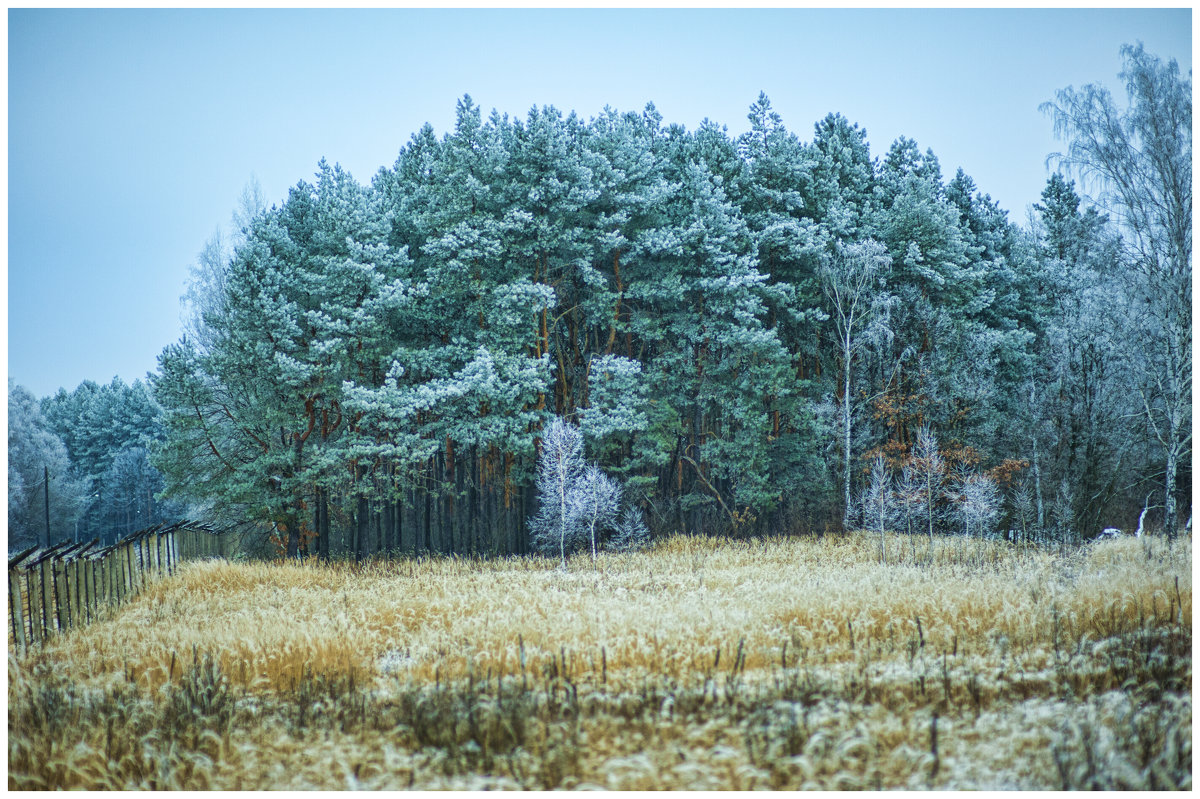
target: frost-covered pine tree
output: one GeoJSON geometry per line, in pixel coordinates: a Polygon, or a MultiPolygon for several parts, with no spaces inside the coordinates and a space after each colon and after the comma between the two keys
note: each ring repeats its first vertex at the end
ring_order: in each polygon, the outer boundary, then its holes
{"type": "Polygon", "coordinates": [[[617,525],[615,534],[611,540],[611,547],[618,551],[632,551],[644,548],[650,543],[650,535],[641,511],[634,506],[630,505],[625,508],[617,525]]]}
{"type": "Polygon", "coordinates": [[[909,535],[913,534],[914,523],[919,523],[922,519],[922,512],[923,504],[921,483],[913,464],[906,464],[902,469],[900,478],[893,492],[898,521],[909,535]]]}
{"type": "Polygon", "coordinates": [[[1011,489],[1009,497],[1013,520],[1020,525],[1020,540],[1029,540],[1029,528],[1035,519],[1034,512],[1034,504],[1030,484],[1031,480],[1027,477],[1017,484],[1011,489]]]}
{"type": "Polygon", "coordinates": [[[1000,503],[1000,494],[997,484],[990,476],[981,474],[969,474],[962,481],[957,499],[959,500],[958,513],[963,522],[965,535],[970,536],[973,530],[978,537],[984,535],[990,531],[999,513],[1000,503]]]}
{"type": "Polygon", "coordinates": [[[920,499],[931,544],[933,539],[934,521],[942,494],[942,488],[945,478],[946,465],[939,448],[936,438],[927,425],[920,428],[912,452],[910,467],[920,491],[920,499]]]}
{"type": "Polygon", "coordinates": [[[583,454],[583,439],[579,429],[556,416],[545,429],[537,470],[537,483],[539,510],[530,522],[531,541],[535,550],[548,554],[557,548],[564,568],[566,563],[565,555],[579,522],[579,513],[583,505],[574,500],[573,493],[576,482],[585,469],[583,454]]]}
{"type": "Polygon", "coordinates": [[[895,507],[892,489],[892,480],[883,455],[879,452],[872,461],[870,480],[863,492],[863,525],[868,526],[880,535],[882,557],[886,560],[885,532],[895,516],[895,507]]]}

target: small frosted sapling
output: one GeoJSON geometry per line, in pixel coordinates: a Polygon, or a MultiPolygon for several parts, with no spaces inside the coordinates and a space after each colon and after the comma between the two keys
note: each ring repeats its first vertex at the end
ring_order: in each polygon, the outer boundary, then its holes
{"type": "Polygon", "coordinates": [[[538,512],[531,520],[531,541],[535,549],[547,554],[557,549],[564,569],[566,564],[566,551],[579,521],[577,514],[580,506],[573,499],[573,486],[584,468],[582,435],[578,429],[556,416],[545,429],[537,468],[538,512]]]}
{"type": "Polygon", "coordinates": [[[649,537],[640,512],[631,506],[622,511],[623,488],[594,464],[587,464],[583,457],[583,438],[579,429],[556,416],[545,429],[537,472],[539,510],[530,521],[531,542],[535,550],[545,554],[558,553],[565,569],[567,552],[588,546],[595,558],[602,542],[607,538],[614,549],[631,549],[643,545],[649,537]]]}

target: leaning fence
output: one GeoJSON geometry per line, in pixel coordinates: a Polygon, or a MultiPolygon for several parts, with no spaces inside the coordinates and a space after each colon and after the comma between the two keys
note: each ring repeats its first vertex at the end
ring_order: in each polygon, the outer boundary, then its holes
{"type": "Polygon", "coordinates": [[[228,556],[228,537],[209,526],[193,522],[182,522],[171,525],[160,525],[133,533],[108,546],[100,546],[98,540],[80,543],[64,542],[48,548],[33,547],[9,559],[8,571],[10,620],[10,644],[22,651],[68,629],[90,623],[108,609],[125,603],[135,596],[153,579],[174,573],[181,560],[228,556]]]}

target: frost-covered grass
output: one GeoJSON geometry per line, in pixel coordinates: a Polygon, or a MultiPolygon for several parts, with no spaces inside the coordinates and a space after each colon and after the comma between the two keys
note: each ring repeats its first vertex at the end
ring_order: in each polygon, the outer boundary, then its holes
{"type": "Polygon", "coordinates": [[[9,787],[253,789],[604,787],[617,789],[888,788],[1191,788],[1191,543],[1125,539],[1059,553],[967,540],[889,537],[882,565],[878,535],[735,542],[674,537],[643,553],[576,557],[564,573],[553,559],[434,559],[353,566],[193,563],[108,618],[9,662],[9,787]]]}

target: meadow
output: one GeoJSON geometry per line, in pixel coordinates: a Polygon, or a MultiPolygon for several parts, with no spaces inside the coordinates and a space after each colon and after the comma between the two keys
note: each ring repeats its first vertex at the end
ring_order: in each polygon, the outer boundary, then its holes
{"type": "Polygon", "coordinates": [[[883,563],[879,536],[851,535],[738,541],[673,536],[644,552],[575,557],[564,572],[552,559],[431,558],[340,564],[205,561],[189,563],[107,617],[23,654],[9,648],[9,789],[420,789],[549,788],[668,789],[1191,789],[1192,540],[1127,539],[1054,549],[954,538],[887,538],[883,563]]]}

